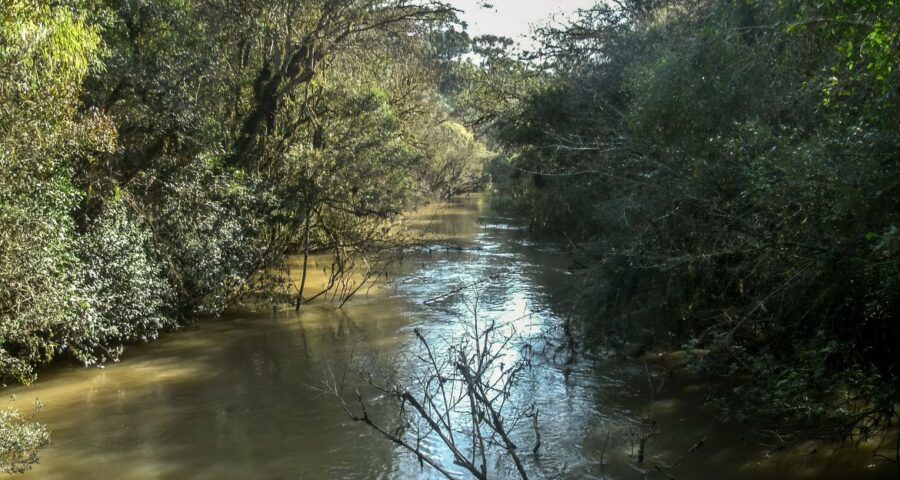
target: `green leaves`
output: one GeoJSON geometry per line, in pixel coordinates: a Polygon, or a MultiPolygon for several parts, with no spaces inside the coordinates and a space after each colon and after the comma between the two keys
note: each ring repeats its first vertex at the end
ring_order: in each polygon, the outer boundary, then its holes
{"type": "Polygon", "coordinates": [[[900,56],[897,52],[900,45],[900,8],[892,1],[859,0],[853,1],[802,2],[787,8],[787,12],[796,11],[796,22],[787,29],[788,33],[823,37],[837,55],[832,61],[833,71],[840,73],[843,81],[838,88],[831,88],[826,91],[823,101],[833,107],[840,106],[849,107],[877,99],[878,103],[897,101],[891,93],[896,87],[900,56]],[[845,97],[836,103],[836,97],[845,97]]]}
{"type": "Polygon", "coordinates": [[[689,2],[664,2],[643,9],[640,2],[621,2],[620,12],[597,6],[565,29],[545,29],[542,87],[504,104],[493,124],[510,164],[496,184],[540,229],[562,233],[584,267],[578,270],[573,287],[587,332],[599,338],[630,340],[633,334],[668,346],[673,338],[695,338],[695,348],[710,349],[701,366],[730,380],[721,402],[742,418],[789,420],[810,435],[841,437],[854,430],[862,406],[878,405],[860,436],[870,435],[891,417],[893,407],[884,407],[883,392],[900,390],[900,341],[894,321],[900,308],[900,260],[897,243],[900,111],[898,107],[897,6],[895,2],[830,0],[802,2],[720,2],[699,7],[689,2]],[[762,405],[741,398],[765,399],[762,405]]]}
{"type": "Polygon", "coordinates": [[[38,450],[48,444],[50,439],[49,433],[43,425],[33,421],[33,417],[41,408],[41,403],[35,402],[34,413],[31,417],[26,417],[12,407],[13,398],[8,405],[0,411],[0,470],[6,474],[23,473],[31,468],[38,460],[38,450]]]}

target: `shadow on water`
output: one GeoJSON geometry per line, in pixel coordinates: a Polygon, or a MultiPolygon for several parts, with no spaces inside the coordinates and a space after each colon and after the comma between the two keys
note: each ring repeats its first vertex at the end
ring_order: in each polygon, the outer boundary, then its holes
{"type": "Polygon", "coordinates": [[[152,345],[133,348],[124,362],[102,369],[62,369],[44,374],[39,385],[14,391],[21,400],[37,397],[46,404],[40,417],[52,431],[52,445],[43,452],[41,464],[24,478],[297,478],[298,472],[318,478],[371,478],[384,477],[392,464],[391,448],[353,425],[336,411],[331,401],[310,390],[330,359],[347,353],[349,345],[380,345],[398,325],[393,315],[358,311],[356,306],[344,312],[326,305],[313,307],[298,316],[286,313],[253,319],[228,319],[172,335],[152,345]],[[364,327],[355,322],[364,317],[364,327]]]}
{"type": "MultiPolygon", "coordinates": [[[[540,408],[543,445],[539,455],[522,455],[536,478],[723,479],[891,478],[890,466],[873,461],[871,448],[829,455],[826,448],[806,446],[791,452],[769,452],[737,427],[719,424],[703,407],[704,385],[681,384],[639,361],[612,357],[567,363],[556,359],[547,333],[559,325],[558,298],[570,260],[555,246],[531,240],[524,227],[490,212],[482,195],[427,207],[411,216],[408,225],[414,233],[463,241],[462,248],[418,248],[396,259],[389,286],[358,297],[343,309],[326,302],[266,313],[235,311],[220,320],[201,322],[151,344],[130,348],[121,362],[102,369],[54,368],[43,373],[37,385],[6,390],[22,405],[37,397],[46,404],[40,418],[52,431],[52,445],[43,451],[41,464],[22,479],[114,478],[119,479],[188,478],[192,479],[295,478],[319,479],[438,478],[431,470],[422,470],[414,459],[346,416],[332,399],[313,390],[329,365],[344,363],[351,355],[372,355],[401,369],[415,343],[414,327],[430,338],[450,341],[457,336],[475,296],[484,315],[515,327],[523,342],[544,347],[542,359],[528,373],[514,393],[516,401],[540,408]],[[635,444],[649,428],[645,418],[655,419],[643,464],[636,463],[635,444]]],[[[373,415],[389,418],[384,403],[374,402],[373,415]]],[[[530,445],[526,428],[520,443],[530,445]]],[[[430,445],[439,456],[441,446],[430,445]]]]}

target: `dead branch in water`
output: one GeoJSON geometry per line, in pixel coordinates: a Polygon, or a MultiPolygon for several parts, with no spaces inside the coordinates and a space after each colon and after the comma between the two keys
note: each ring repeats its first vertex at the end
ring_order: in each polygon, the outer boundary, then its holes
{"type": "Polygon", "coordinates": [[[418,328],[413,330],[420,350],[413,356],[418,369],[407,379],[398,379],[393,375],[378,375],[372,365],[353,365],[349,367],[363,382],[393,402],[399,415],[399,425],[392,428],[373,418],[361,393],[356,392],[356,409],[350,407],[343,395],[343,381],[339,382],[333,372],[327,374],[317,389],[334,397],[352,420],[365,424],[384,437],[413,454],[420,463],[429,465],[446,478],[455,478],[453,472],[442,466],[435,455],[424,448],[427,439],[436,439],[448,449],[455,464],[477,479],[488,479],[488,457],[493,453],[500,453],[511,461],[519,478],[528,480],[528,474],[513,437],[514,431],[524,417],[530,417],[536,440],[532,452],[536,454],[541,445],[537,408],[533,406],[527,411],[510,401],[513,388],[520,376],[530,365],[530,349],[513,355],[510,349],[517,332],[507,325],[499,326],[494,320],[483,324],[473,308],[473,319],[462,338],[437,349],[418,328]]]}

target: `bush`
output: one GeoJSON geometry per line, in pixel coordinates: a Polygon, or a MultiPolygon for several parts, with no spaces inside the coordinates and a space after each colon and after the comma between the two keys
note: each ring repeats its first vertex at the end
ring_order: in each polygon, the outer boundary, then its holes
{"type": "Polygon", "coordinates": [[[232,173],[220,168],[215,159],[207,158],[174,171],[164,172],[150,182],[146,217],[152,234],[152,247],[159,256],[163,271],[171,287],[173,312],[183,318],[192,318],[197,315],[220,313],[225,308],[230,295],[239,290],[247,280],[264,262],[263,234],[274,204],[264,185],[257,185],[239,173],[232,173]]]}
{"type": "MultiPolygon", "coordinates": [[[[49,443],[49,434],[45,427],[29,418],[24,417],[20,412],[8,405],[5,409],[0,410],[0,471],[8,474],[17,473],[23,473],[31,468],[38,460],[38,450],[49,443]]],[[[35,403],[35,414],[41,408],[41,404],[35,403]]]]}
{"type": "MultiPolygon", "coordinates": [[[[34,367],[48,361],[68,345],[68,335],[80,328],[78,318],[88,310],[88,301],[77,288],[78,259],[75,254],[77,242],[72,219],[68,214],[76,198],[68,182],[59,177],[42,180],[36,178],[12,175],[13,182],[0,182],[0,275],[0,378],[28,382],[34,379],[34,367]]],[[[6,166],[0,152],[0,169],[6,166]]]]}
{"type": "Polygon", "coordinates": [[[109,203],[102,214],[90,224],[78,243],[79,269],[79,284],[90,303],[84,330],[78,333],[81,359],[88,364],[116,358],[121,345],[134,342],[145,342],[156,337],[165,329],[173,325],[169,307],[172,295],[171,289],[163,277],[156,257],[150,254],[150,234],[135,224],[122,199],[118,198],[109,203]]]}
{"type": "Polygon", "coordinates": [[[895,325],[900,307],[898,257],[900,111],[897,9],[886,2],[841,2],[699,1],[670,0],[659,2],[622,2],[620,10],[597,5],[569,28],[545,31],[553,75],[510,117],[499,119],[496,130],[507,150],[513,172],[538,172],[500,182],[509,196],[528,206],[534,225],[560,232],[577,244],[581,269],[576,276],[578,303],[585,330],[597,340],[639,340],[674,349],[684,344],[709,351],[696,365],[726,380],[718,405],[740,419],[774,418],[782,431],[795,427],[816,436],[865,438],[892,420],[894,395],[900,390],[900,336],[895,325]]]}

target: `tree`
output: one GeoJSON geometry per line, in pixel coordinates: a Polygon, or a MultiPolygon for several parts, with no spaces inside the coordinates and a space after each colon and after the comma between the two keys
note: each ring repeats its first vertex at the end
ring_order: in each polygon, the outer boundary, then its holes
{"type": "Polygon", "coordinates": [[[80,267],[76,252],[76,225],[69,213],[76,206],[79,196],[69,177],[69,169],[78,158],[91,158],[95,151],[110,150],[112,132],[106,120],[94,111],[76,113],[81,80],[98,57],[99,39],[97,32],[69,8],[22,1],[4,2],[0,15],[4,20],[0,33],[0,161],[0,240],[0,377],[25,382],[33,380],[33,367],[65,351],[85,359],[91,356],[90,346],[81,341],[90,324],[82,319],[91,306],[78,289],[80,267]]]}
{"type": "Polygon", "coordinates": [[[703,2],[674,0],[658,2],[628,1],[590,9],[568,27],[542,30],[543,46],[533,68],[543,68],[540,85],[524,97],[494,108],[493,133],[509,161],[496,182],[538,229],[558,233],[573,246],[583,266],[575,277],[584,331],[596,339],[698,349],[697,366],[729,379],[717,403],[731,417],[793,433],[835,439],[866,439],[896,418],[892,400],[900,387],[893,320],[898,310],[896,227],[898,218],[897,161],[898,123],[896,7],[890,2],[703,2]]]}

